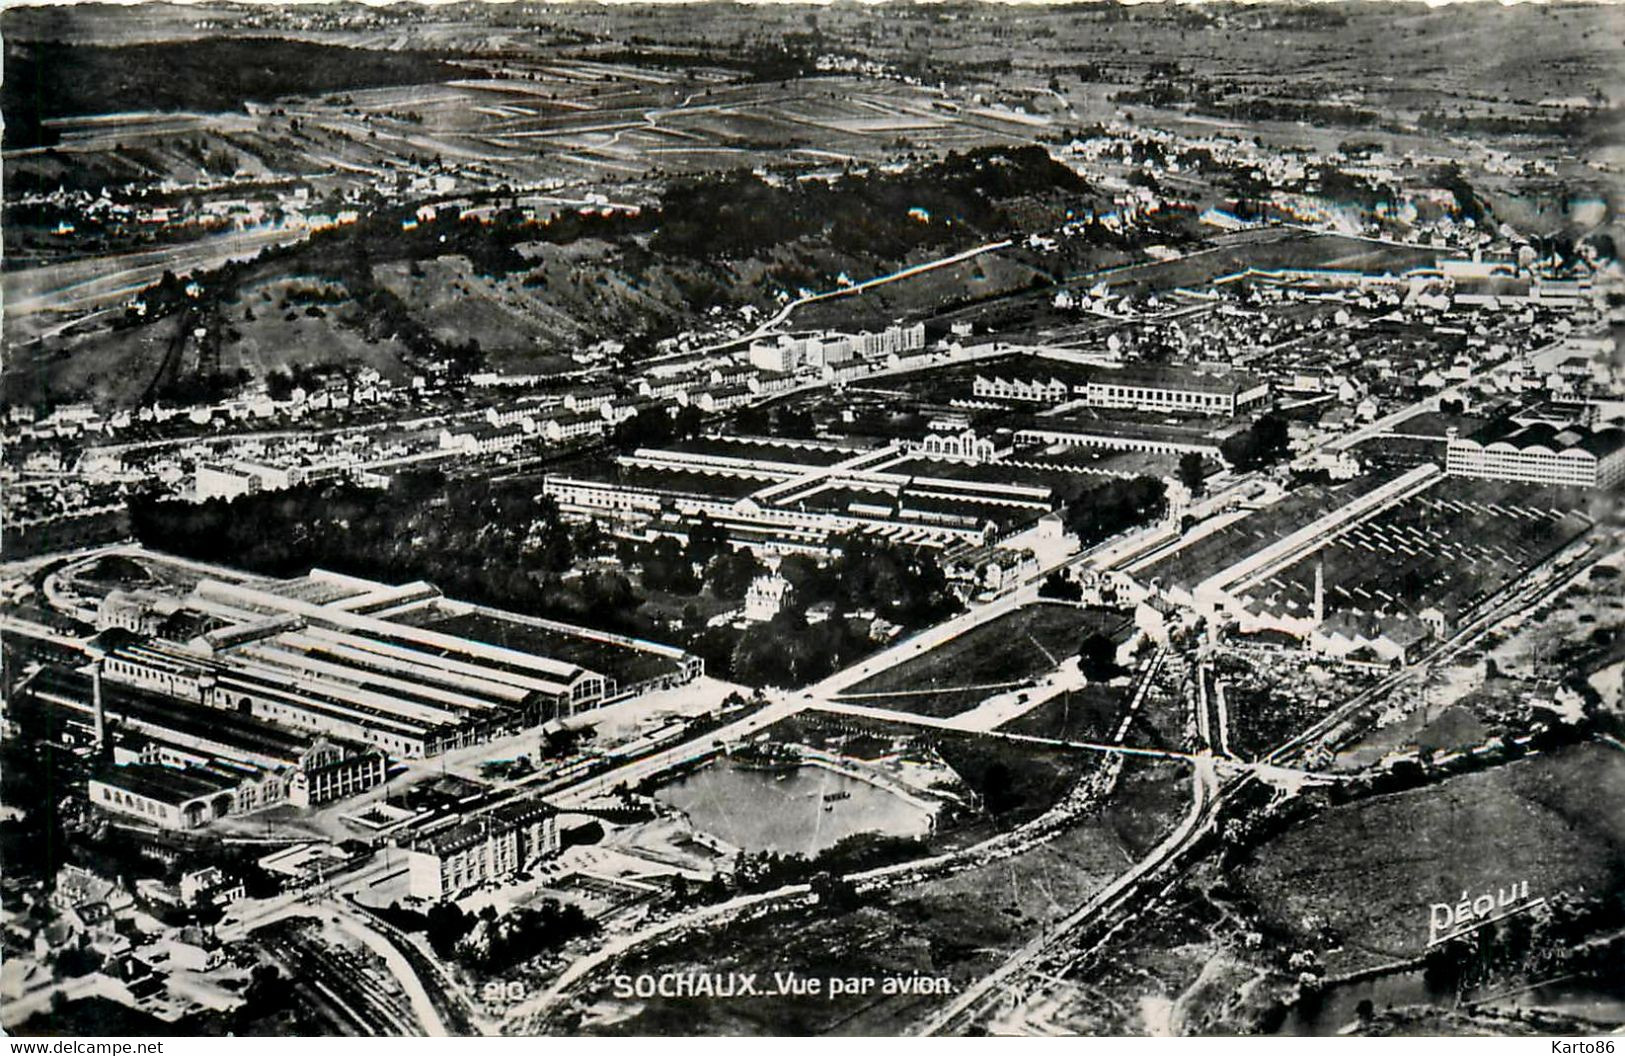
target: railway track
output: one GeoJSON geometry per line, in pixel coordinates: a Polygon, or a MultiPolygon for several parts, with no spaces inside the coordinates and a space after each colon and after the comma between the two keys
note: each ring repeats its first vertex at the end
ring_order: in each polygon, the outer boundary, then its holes
{"type": "Polygon", "coordinates": [[[426,1032],[411,1011],[407,1001],[382,967],[371,964],[353,951],[321,940],[314,926],[293,919],[262,929],[254,936],[262,950],[279,964],[297,993],[338,1032],[353,1036],[423,1036],[426,1032]]]}
{"type": "MultiPolygon", "coordinates": [[[[930,1035],[960,1032],[985,1019],[1003,1001],[1023,996],[1029,979],[1053,984],[1098,946],[1136,902],[1155,893],[1184,860],[1216,832],[1228,806],[1260,786],[1260,775],[1245,771],[1228,784],[1221,783],[1210,759],[1198,759],[1191,811],[1175,832],[1119,879],[923,1022],[918,1033],[930,1035]],[[1100,940],[1080,949],[1091,929],[1099,929],[1100,940]]],[[[1435,663],[1455,657],[1501,621],[1534,608],[1564,590],[1604,554],[1591,547],[1549,579],[1515,589],[1484,610],[1415,667],[1399,671],[1366,690],[1273,751],[1265,761],[1279,766],[1297,758],[1303,749],[1330,736],[1374,701],[1383,698],[1435,663]]]]}

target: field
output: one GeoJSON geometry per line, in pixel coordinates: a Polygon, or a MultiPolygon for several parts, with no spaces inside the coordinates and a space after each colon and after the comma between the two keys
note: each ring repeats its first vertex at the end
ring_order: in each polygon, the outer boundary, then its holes
{"type": "Polygon", "coordinates": [[[1420,954],[1428,938],[1429,905],[1528,880],[1532,897],[1607,897],[1625,887],[1625,814],[1600,807],[1625,797],[1625,754],[1605,745],[1587,744],[1517,761],[1490,771],[1453,778],[1439,785],[1336,807],[1267,844],[1235,877],[1240,887],[1273,927],[1315,947],[1301,923],[1310,916],[1324,919],[1343,946],[1319,951],[1330,975],[1420,954]]]}
{"type": "Polygon", "coordinates": [[[1315,569],[1324,565],[1327,611],[1397,612],[1414,613],[1436,606],[1452,621],[1471,612],[1522,574],[1584,533],[1591,523],[1576,513],[1562,490],[1491,481],[1468,481],[1451,479],[1382,511],[1255,587],[1248,599],[1271,611],[1307,612],[1313,606],[1315,569]]]}
{"type": "MultiPolygon", "coordinates": [[[[374,276],[380,284],[401,299],[415,319],[443,343],[476,341],[491,366],[508,373],[549,374],[574,368],[567,351],[581,350],[604,335],[591,323],[592,313],[583,310],[578,319],[569,303],[591,295],[578,289],[549,293],[549,287],[527,287],[518,275],[496,277],[476,274],[466,257],[448,256],[411,265],[396,264],[376,266],[374,276]]],[[[538,272],[547,275],[549,268],[539,266],[538,272]]]]}
{"type": "MultiPolygon", "coordinates": [[[[236,378],[241,370],[251,383],[260,382],[272,371],[319,367],[372,368],[393,382],[404,383],[410,376],[403,363],[404,346],[392,337],[377,338],[367,334],[367,322],[358,305],[340,285],[327,285],[300,277],[277,277],[243,284],[237,296],[222,303],[213,324],[219,331],[219,369],[222,378],[236,378]]],[[[90,400],[99,406],[128,407],[144,401],[151,386],[162,399],[173,385],[185,387],[199,381],[199,343],[190,333],[177,344],[178,331],[194,322],[185,312],[150,324],[100,331],[75,341],[17,349],[2,376],[6,400],[13,402],[90,400]]]]}
{"type": "Polygon", "coordinates": [[[984,698],[1045,673],[1076,652],[1089,633],[1108,632],[1124,619],[1111,610],[1090,610],[1062,604],[1039,604],[1023,608],[980,626],[943,645],[855,685],[841,696],[849,702],[932,716],[950,716],[972,708],[984,698]]]}
{"type": "Polygon", "coordinates": [[[1127,697],[1127,691],[1092,682],[1083,689],[1068,691],[1000,727],[1002,732],[1062,740],[1085,741],[1103,741],[1111,737],[1127,697]]]}
{"type": "Polygon", "coordinates": [[[227,330],[220,354],[221,369],[228,373],[241,369],[260,379],[273,370],[327,366],[369,366],[399,385],[410,379],[401,359],[406,350],[395,338],[370,339],[359,307],[343,288],[288,277],[242,287],[239,303],[229,301],[222,309],[227,330]],[[314,303],[303,295],[316,288],[334,299],[314,303]]]}
{"type": "Polygon", "coordinates": [[[181,322],[179,318],[141,327],[100,333],[67,347],[45,350],[36,346],[10,351],[0,383],[6,402],[12,405],[90,400],[101,406],[130,406],[136,404],[158,370],[181,322]]]}

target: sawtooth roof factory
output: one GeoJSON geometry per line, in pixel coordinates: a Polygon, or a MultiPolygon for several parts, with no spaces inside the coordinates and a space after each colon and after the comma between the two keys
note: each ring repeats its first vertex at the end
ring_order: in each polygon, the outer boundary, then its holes
{"type": "MultiPolygon", "coordinates": [[[[203,815],[187,806],[201,796],[208,819],[280,803],[313,805],[359,792],[383,780],[386,758],[420,758],[478,743],[654,689],[684,684],[703,673],[703,661],[676,648],[452,601],[424,582],[390,585],[319,570],[295,579],[270,580],[177,561],[191,590],[115,589],[84,603],[100,632],[81,647],[89,662],[45,665],[26,687],[33,702],[55,708],[102,742],[115,723],[115,765],[97,778],[109,790],[105,806],[164,822],[166,806],[175,827],[192,827],[203,815]],[[191,784],[178,789],[170,778],[182,771],[191,784]],[[142,796],[163,791],[150,809],[142,796]]],[[[172,571],[165,557],[142,553],[146,566],[172,571]]]]}

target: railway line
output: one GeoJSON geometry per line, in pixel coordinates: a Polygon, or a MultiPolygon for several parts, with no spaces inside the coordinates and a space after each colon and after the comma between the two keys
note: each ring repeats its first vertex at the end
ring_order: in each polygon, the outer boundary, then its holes
{"type": "Polygon", "coordinates": [[[374,966],[351,950],[324,942],[314,932],[319,925],[307,918],[291,917],[254,932],[259,947],[280,966],[305,1005],[325,1019],[336,1032],[356,1036],[421,1036],[426,1033],[393,980],[381,966],[374,966]]]}
{"type": "MultiPolygon", "coordinates": [[[[1095,946],[1080,947],[1080,939],[1093,928],[1104,937],[1110,933],[1113,920],[1159,888],[1182,862],[1216,832],[1227,807],[1258,787],[1270,774],[1270,770],[1298,759],[1306,748],[1336,736],[1340,728],[1375,700],[1382,699],[1435,663],[1453,658],[1501,621],[1530,610],[1564,590],[1603,555],[1592,546],[1550,578],[1523,585],[1488,607],[1416,666],[1399,671],[1366,690],[1271,752],[1260,767],[1235,768],[1236,779],[1223,784],[1210,756],[1198,759],[1190,814],[1166,840],[1109,887],[921,1024],[918,1032],[929,1035],[961,1031],[986,1018],[1002,1001],[1029,996],[1028,986],[1053,985],[1095,946]]],[[[1199,694],[1199,709],[1206,709],[1206,693],[1199,694]]]]}

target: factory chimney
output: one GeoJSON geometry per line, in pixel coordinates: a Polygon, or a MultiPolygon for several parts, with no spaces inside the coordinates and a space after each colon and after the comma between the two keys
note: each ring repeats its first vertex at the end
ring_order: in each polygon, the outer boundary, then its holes
{"type": "Polygon", "coordinates": [[[1316,561],[1314,587],[1314,618],[1317,626],[1325,620],[1325,596],[1324,573],[1324,558],[1316,561]]]}
{"type": "Polygon", "coordinates": [[[95,655],[92,664],[92,684],[95,745],[98,751],[105,749],[106,737],[106,721],[103,694],[103,670],[104,658],[100,655],[95,655]]]}

